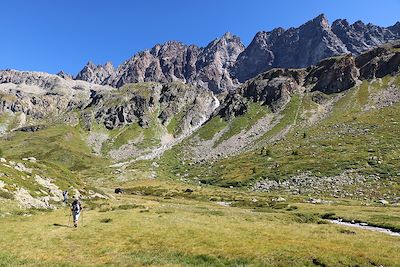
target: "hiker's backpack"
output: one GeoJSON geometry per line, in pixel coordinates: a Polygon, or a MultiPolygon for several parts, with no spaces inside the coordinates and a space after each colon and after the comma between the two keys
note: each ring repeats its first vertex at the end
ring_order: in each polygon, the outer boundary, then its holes
{"type": "Polygon", "coordinates": [[[77,213],[79,213],[81,208],[80,207],[80,202],[78,200],[74,200],[72,204],[72,210],[77,213]]]}

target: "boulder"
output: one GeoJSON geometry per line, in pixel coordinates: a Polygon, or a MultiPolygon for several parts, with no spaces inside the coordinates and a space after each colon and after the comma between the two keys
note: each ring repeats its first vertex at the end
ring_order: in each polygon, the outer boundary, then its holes
{"type": "Polygon", "coordinates": [[[124,193],[124,189],[120,188],[117,188],[114,190],[115,194],[123,194],[124,193]]]}

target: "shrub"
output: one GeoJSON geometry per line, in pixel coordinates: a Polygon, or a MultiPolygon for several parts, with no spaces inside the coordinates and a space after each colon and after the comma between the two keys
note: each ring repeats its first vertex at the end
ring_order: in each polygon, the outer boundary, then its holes
{"type": "Polygon", "coordinates": [[[0,191],[0,198],[10,199],[14,199],[14,195],[12,193],[1,190],[0,191]]]}
{"type": "Polygon", "coordinates": [[[108,223],[112,222],[112,219],[110,218],[103,218],[105,219],[101,219],[100,222],[104,223],[108,223]]]}
{"type": "Polygon", "coordinates": [[[325,213],[321,215],[321,218],[324,219],[334,219],[336,218],[335,213],[331,212],[327,212],[329,213],[325,213]]]}

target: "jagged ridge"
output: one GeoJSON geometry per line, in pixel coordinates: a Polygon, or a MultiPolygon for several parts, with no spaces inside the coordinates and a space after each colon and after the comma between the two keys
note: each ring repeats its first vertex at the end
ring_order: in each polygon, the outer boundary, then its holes
{"type": "Polygon", "coordinates": [[[75,78],[82,80],[119,87],[129,83],[152,81],[165,83],[177,80],[187,83],[204,87],[216,92],[226,91],[237,87],[239,82],[243,82],[263,72],[276,67],[287,68],[300,68],[312,65],[327,57],[350,53],[357,55],[367,50],[392,40],[400,38],[400,22],[386,28],[358,21],[353,24],[341,19],[335,21],[330,25],[323,14],[296,28],[277,28],[269,32],[262,31],[257,33],[249,46],[245,48],[238,37],[228,33],[212,42],[203,48],[193,45],[186,45],[179,42],[171,41],[161,45],[156,45],[152,49],[140,52],[122,64],[115,70],[109,63],[97,66],[89,62],[75,78]]]}

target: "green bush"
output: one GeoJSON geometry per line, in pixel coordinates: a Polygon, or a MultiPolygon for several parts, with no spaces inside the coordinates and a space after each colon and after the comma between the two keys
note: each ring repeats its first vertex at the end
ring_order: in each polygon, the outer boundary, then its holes
{"type": "Polygon", "coordinates": [[[14,199],[14,195],[12,193],[1,190],[0,191],[0,198],[10,199],[14,199]]]}

